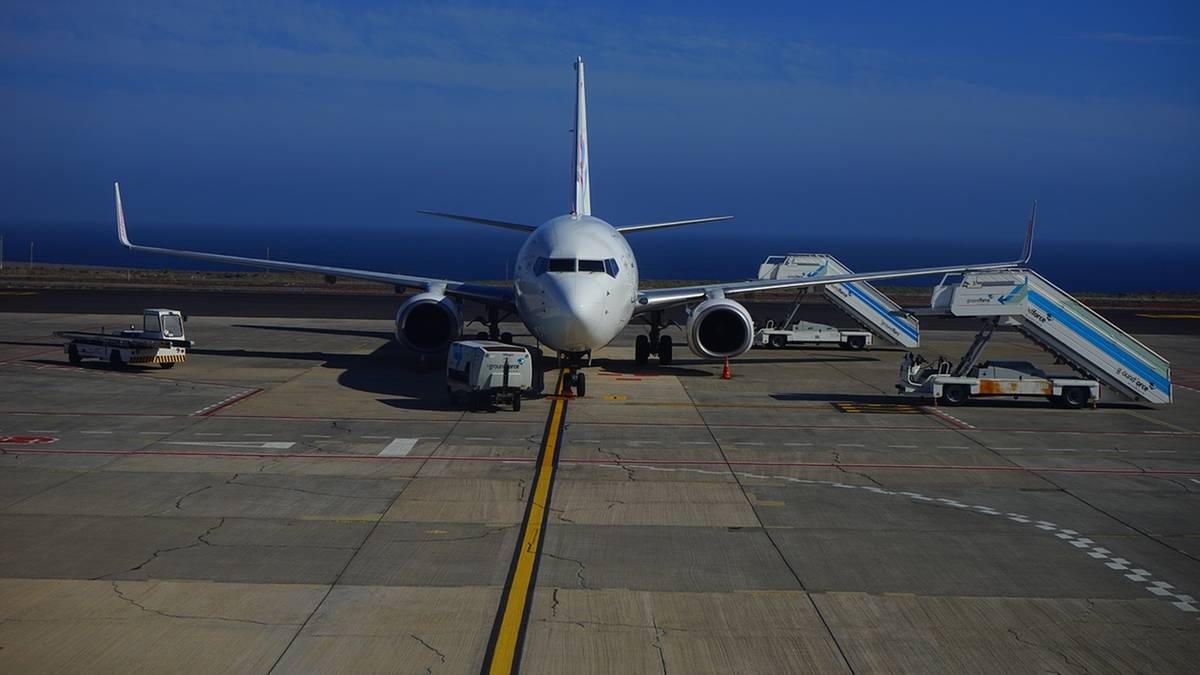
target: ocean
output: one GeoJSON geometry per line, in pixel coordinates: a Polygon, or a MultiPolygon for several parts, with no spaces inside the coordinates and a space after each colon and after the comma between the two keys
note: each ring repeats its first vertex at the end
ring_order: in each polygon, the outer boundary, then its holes
{"type": "MultiPolygon", "coordinates": [[[[392,229],[347,227],[313,228],[156,225],[134,224],[131,235],[135,242],[146,245],[199,250],[258,257],[277,259],[466,280],[507,278],[524,236],[518,232],[454,223],[440,223],[392,229]]],[[[761,262],[770,254],[810,252],[832,253],[852,270],[863,271],[1007,260],[1020,255],[1019,232],[1006,241],[966,241],[837,236],[818,233],[800,238],[795,234],[746,234],[720,224],[679,228],[629,235],[644,279],[730,280],[754,277],[761,262]]],[[[1191,268],[1200,261],[1200,245],[1145,242],[1118,243],[1044,241],[1036,239],[1031,267],[1067,291],[1117,292],[1200,291],[1200,280],[1191,268]]],[[[113,222],[99,223],[0,223],[6,261],[28,262],[31,240],[35,263],[178,269],[236,269],[184,259],[132,253],[119,246],[113,222]]],[[[903,280],[901,285],[921,285],[922,280],[903,280]]]]}

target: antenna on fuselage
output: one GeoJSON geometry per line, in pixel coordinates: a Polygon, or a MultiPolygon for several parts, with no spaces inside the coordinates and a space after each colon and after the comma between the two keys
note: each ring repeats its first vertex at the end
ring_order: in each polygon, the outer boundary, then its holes
{"type": "Polygon", "coordinates": [[[574,158],[573,164],[574,182],[574,189],[572,197],[572,215],[591,215],[589,161],[588,152],[584,68],[581,56],[577,58],[574,67],[577,74],[577,91],[574,158]]]}

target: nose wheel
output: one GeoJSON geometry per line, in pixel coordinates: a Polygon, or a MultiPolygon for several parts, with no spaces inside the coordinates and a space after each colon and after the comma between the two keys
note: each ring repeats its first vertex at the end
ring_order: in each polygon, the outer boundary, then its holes
{"type": "Polygon", "coordinates": [[[586,376],[584,372],[578,371],[574,371],[567,377],[567,381],[564,385],[564,389],[573,389],[576,397],[582,397],[586,396],[586,376]]]}
{"type": "Polygon", "coordinates": [[[663,323],[661,311],[653,311],[646,321],[650,328],[649,335],[638,335],[635,340],[635,361],[637,365],[642,366],[648,363],[650,355],[654,354],[658,356],[660,365],[666,366],[671,364],[673,360],[673,342],[671,336],[662,334],[663,323]]]}

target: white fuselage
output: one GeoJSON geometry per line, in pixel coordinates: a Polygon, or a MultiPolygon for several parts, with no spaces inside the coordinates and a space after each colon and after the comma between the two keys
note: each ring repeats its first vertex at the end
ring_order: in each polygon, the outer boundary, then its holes
{"type": "Polygon", "coordinates": [[[623,236],[607,222],[589,215],[565,215],[547,221],[530,235],[518,253],[515,275],[516,303],[518,313],[524,324],[538,340],[558,352],[583,353],[605,346],[629,323],[637,300],[638,272],[634,254],[623,236]]]}

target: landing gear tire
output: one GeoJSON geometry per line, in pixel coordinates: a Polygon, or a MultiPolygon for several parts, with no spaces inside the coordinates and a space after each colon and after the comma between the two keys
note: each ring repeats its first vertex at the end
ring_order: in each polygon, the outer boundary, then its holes
{"type": "Polygon", "coordinates": [[[673,358],[673,345],[671,337],[667,335],[660,336],[658,347],[658,355],[660,365],[667,366],[671,365],[673,358]]]}
{"type": "Polygon", "coordinates": [[[786,347],[787,343],[787,335],[774,335],[770,337],[769,343],[771,348],[781,349],[786,347]]]}
{"type": "Polygon", "coordinates": [[[573,383],[576,397],[584,397],[586,394],[586,377],[584,373],[580,372],[573,375],[573,383]]]}
{"type": "Polygon", "coordinates": [[[635,363],[640,366],[646,365],[649,359],[650,349],[649,338],[645,335],[637,335],[635,342],[635,363]]]}
{"type": "Polygon", "coordinates": [[[942,403],[949,406],[958,406],[966,402],[969,397],[970,392],[966,385],[960,384],[948,384],[943,389],[941,400],[942,403]]]}
{"type": "Polygon", "coordinates": [[[82,359],[75,345],[71,345],[68,350],[68,359],[71,364],[77,365],[81,363],[82,359]]]}
{"type": "Polygon", "coordinates": [[[1084,407],[1087,403],[1090,396],[1088,389],[1081,387],[1069,387],[1064,390],[1060,400],[1063,406],[1072,409],[1079,409],[1084,407]]]}

